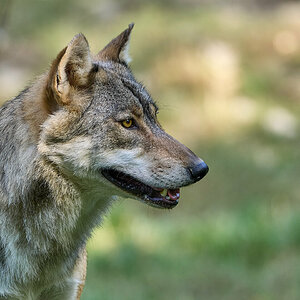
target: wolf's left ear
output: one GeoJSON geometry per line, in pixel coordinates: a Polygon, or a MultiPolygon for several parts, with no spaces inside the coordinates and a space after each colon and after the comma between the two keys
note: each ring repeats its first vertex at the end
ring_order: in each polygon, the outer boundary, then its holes
{"type": "Polygon", "coordinates": [[[74,36],[74,37],[68,45],[68,46],[61,51],[56,58],[53,63],[49,74],[48,91],[51,90],[52,94],[57,102],[56,106],[62,104],[67,104],[69,100],[68,97],[69,92],[72,87],[78,88],[79,87],[83,87],[87,85],[89,81],[89,75],[91,70],[93,66],[92,62],[92,58],[87,40],[83,34],[78,34],[74,36]]]}
{"type": "Polygon", "coordinates": [[[130,35],[135,23],[131,23],[126,30],[125,30],[116,37],[97,54],[97,58],[100,60],[109,60],[117,62],[125,62],[127,65],[131,60],[131,59],[129,55],[129,45],[130,35]]]}

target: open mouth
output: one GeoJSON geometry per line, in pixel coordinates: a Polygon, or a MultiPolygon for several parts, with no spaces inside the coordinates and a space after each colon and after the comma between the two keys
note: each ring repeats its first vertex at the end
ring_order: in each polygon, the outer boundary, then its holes
{"type": "Polygon", "coordinates": [[[151,187],[126,174],[122,172],[111,169],[105,169],[101,171],[101,172],[104,177],[118,187],[123,190],[134,195],[139,197],[149,205],[161,208],[166,208],[170,209],[176,206],[180,197],[180,189],[168,189],[153,187],[151,187]]]}

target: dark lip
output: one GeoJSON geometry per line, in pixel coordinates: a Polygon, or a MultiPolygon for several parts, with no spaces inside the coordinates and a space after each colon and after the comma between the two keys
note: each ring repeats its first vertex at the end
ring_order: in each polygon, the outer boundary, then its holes
{"type": "Polygon", "coordinates": [[[168,200],[163,197],[159,192],[155,190],[151,187],[145,184],[129,175],[122,172],[111,169],[104,169],[100,172],[105,178],[119,188],[126,192],[138,197],[143,201],[151,206],[170,209],[174,207],[178,204],[178,200],[168,200]]]}

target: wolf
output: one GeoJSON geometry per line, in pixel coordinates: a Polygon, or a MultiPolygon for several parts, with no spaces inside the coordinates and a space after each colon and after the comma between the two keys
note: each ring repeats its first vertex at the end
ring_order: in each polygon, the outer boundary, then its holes
{"type": "Polygon", "coordinates": [[[196,182],[203,178],[208,171],[208,166],[190,150],[165,132],[157,119],[158,107],[144,86],[135,79],[129,67],[128,47],[133,24],[131,24],[96,55],[91,54],[87,40],[83,34],[77,34],[58,55],[47,72],[41,76],[15,98],[5,103],[0,110],[0,299],[26,299],[55,300],[79,299],[85,282],[86,266],[86,242],[112,202],[119,197],[137,199],[149,205],[159,208],[171,209],[177,205],[180,195],[180,188],[196,182]]]}

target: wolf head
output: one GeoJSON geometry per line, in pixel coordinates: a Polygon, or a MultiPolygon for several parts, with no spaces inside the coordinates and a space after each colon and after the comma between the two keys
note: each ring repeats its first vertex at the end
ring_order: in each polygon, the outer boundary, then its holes
{"type": "Polygon", "coordinates": [[[128,66],[128,51],[129,39],[134,24],[130,24],[128,28],[115,38],[102,50],[95,56],[91,54],[87,40],[82,34],[76,35],[68,45],[58,55],[49,72],[45,91],[44,104],[49,116],[43,123],[40,135],[39,150],[42,155],[64,174],[79,185],[82,181],[87,185],[90,180],[95,188],[95,181],[100,189],[104,189],[112,195],[118,195],[137,198],[153,206],[167,208],[171,208],[177,205],[180,194],[180,188],[196,182],[205,176],[208,171],[207,165],[189,149],[166,133],[162,128],[157,119],[158,107],[142,84],[137,82],[128,66]]]}

